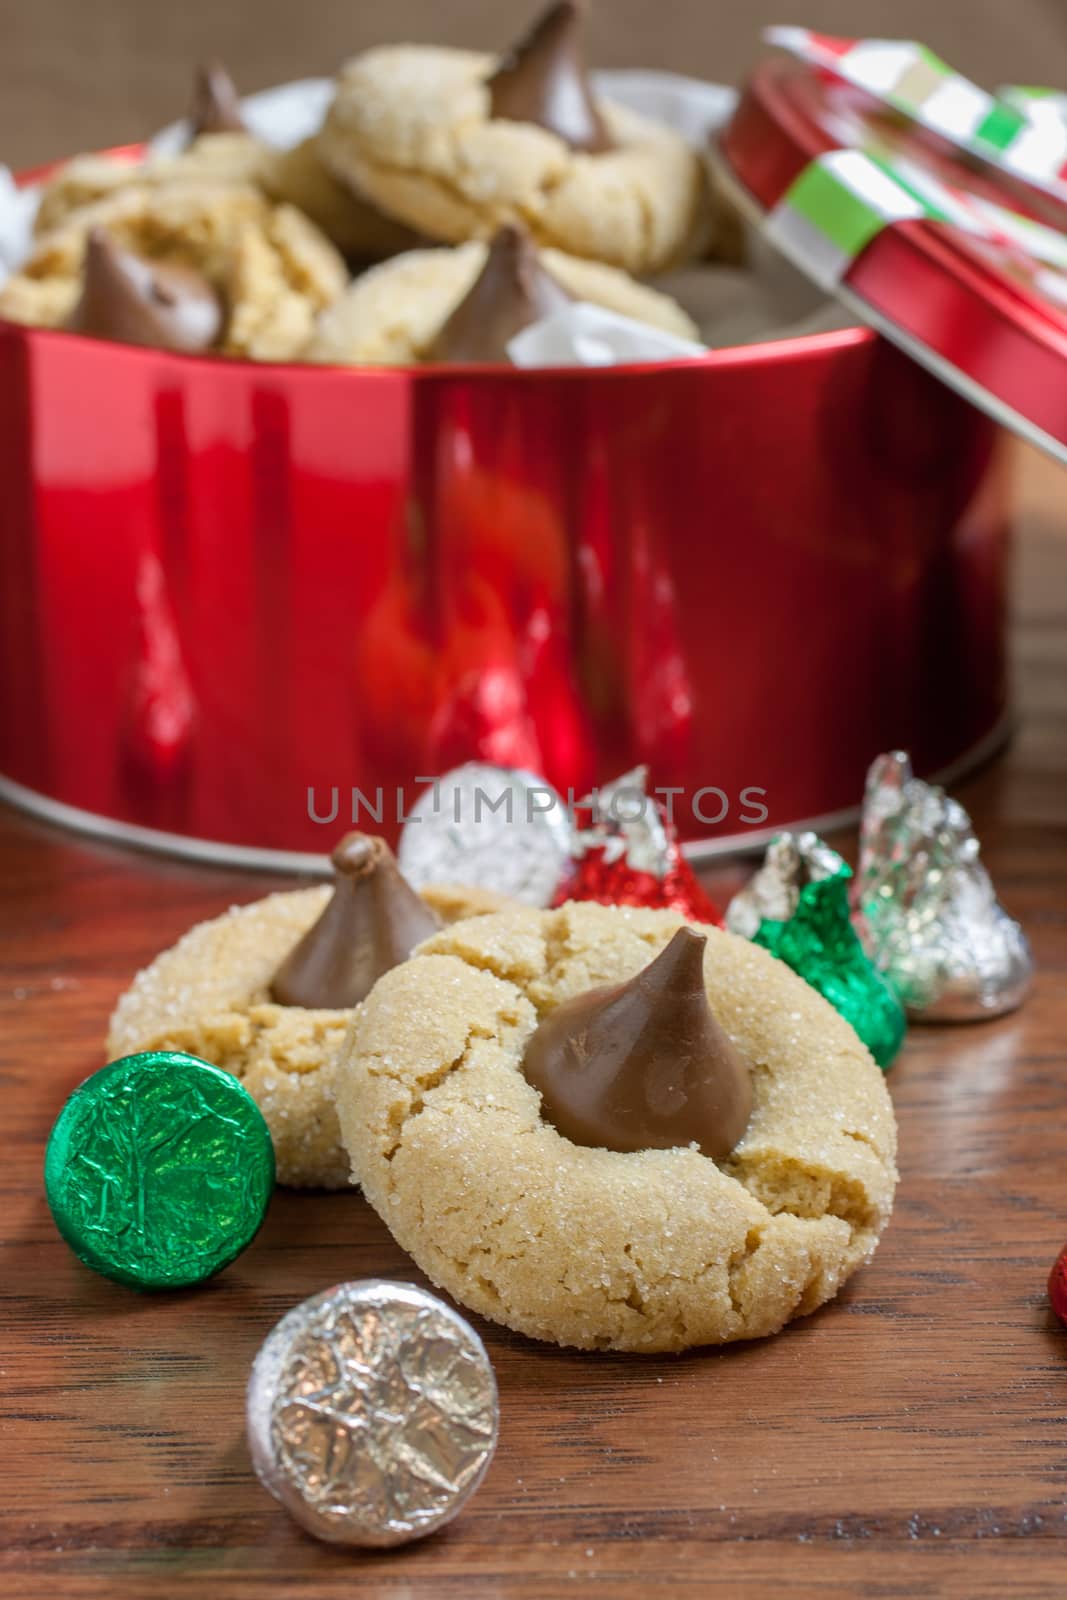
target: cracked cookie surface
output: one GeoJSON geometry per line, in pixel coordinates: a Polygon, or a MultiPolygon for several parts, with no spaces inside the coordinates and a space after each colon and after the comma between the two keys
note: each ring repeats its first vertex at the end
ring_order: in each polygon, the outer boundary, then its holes
{"type": "Polygon", "coordinates": [[[310,218],[350,261],[364,263],[381,260],[417,246],[420,240],[414,231],[384,214],[336,177],[320,156],[317,134],[292,149],[273,151],[258,180],[271,199],[293,205],[310,218]]]}
{"type": "Polygon", "coordinates": [[[68,212],[57,225],[38,237],[26,265],[0,289],[0,316],[53,327],[66,321],[79,295],[87,238],[94,227],[103,227],[119,246],[149,259],[179,263],[198,269],[220,291],[228,312],[221,351],[260,360],[287,360],[297,355],[310,338],[317,315],[337,298],[350,280],[340,253],[309,219],[291,205],[270,203],[251,183],[237,182],[178,181],[152,186],[131,183],[68,212]]]}
{"type": "Polygon", "coordinates": [[[185,150],[174,156],[161,156],[148,152],[144,159],[133,161],[121,156],[90,154],[76,156],[59,167],[43,186],[34,228],[36,237],[47,236],[80,209],[128,189],[206,183],[215,186],[222,184],[259,185],[268,166],[276,159],[271,149],[245,132],[202,135],[185,150]]]}
{"type": "Polygon", "coordinates": [[[522,222],[537,240],[575,255],[610,263],[640,276],[662,271],[693,254],[707,228],[709,200],[702,160],[675,131],[606,101],[599,106],[617,149],[595,155],[573,151],[560,137],[536,125],[491,118],[487,80],[498,63],[491,55],[434,47],[394,46],[372,49],[350,61],[341,72],[337,94],[319,138],[321,152],[334,171],[388,213],[432,238],[454,243],[492,234],[506,222],[522,222]]]}
{"type": "Polygon", "coordinates": [[[256,187],[271,201],[292,206],[303,213],[349,260],[365,262],[378,260],[416,246],[419,240],[411,230],[385,216],[332,174],[319,155],[317,135],[292,148],[274,148],[246,132],[204,134],[178,155],[163,156],[150,152],[140,162],[107,155],[82,155],[63,164],[43,187],[34,233],[39,237],[50,233],[80,209],[129,188],[150,189],[199,183],[256,187]]]}
{"type": "MultiPolygon", "coordinates": [[[[269,985],[282,961],[323,910],[332,892],[329,885],[273,895],[194,927],[138,975],[118,1003],[110,1023],[107,1045],[110,1058],[147,1050],[180,1050],[197,1056],[237,1075],[258,1103],[273,1137],[279,1183],[299,1187],[344,1188],[349,1183],[349,1162],[341,1144],[331,1085],[332,1066],[352,1016],[351,1010],[315,1010],[277,1005],[269,998],[269,985]]],[[[506,901],[483,890],[445,885],[427,887],[421,895],[445,921],[498,910],[506,901]]]]}
{"type": "Polygon", "coordinates": [[[895,1184],[895,1120],[883,1076],[849,1025],[805,983],[764,951],[728,933],[708,928],[704,978],[714,1015],[753,1065],[754,1111],[746,1133],[727,1160],[718,1164],[691,1148],[624,1153],[575,1146],[541,1118],[539,1096],[521,1073],[522,1052],[540,1017],[573,994],[630,977],[665,947],[684,920],[668,912],[572,904],[551,912],[520,909],[449,927],[425,942],[410,960],[382,978],[355,1018],[334,1072],[335,1101],[354,1177],[396,1238],[429,1277],[469,1308],[529,1336],[584,1348],[660,1351],[768,1335],[827,1300],[873,1251],[890,1214],[895,1184]]]}

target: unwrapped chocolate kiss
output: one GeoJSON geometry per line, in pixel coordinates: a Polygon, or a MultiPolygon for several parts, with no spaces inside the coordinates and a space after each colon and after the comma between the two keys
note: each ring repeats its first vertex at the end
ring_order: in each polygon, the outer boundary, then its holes
{"type": "Polygon", "coordinates": [[[603,153],[616,147],[596,104],[581,51],[581,9],[569,0],[564,0],[544,13],[524,38],[509,51],[488,81],[491,118],[536,124],[557,135],[573,149],[590,153],[603,153]]]}
{"type": "Polygon", "coordinates": [[[361,1003],[379,977],[406,959],[416,945],[440,928],[440,920],[403,878],[388,844],[379,838],[353,831],[344,837],[331,856],[337,879],[333,895],[319,919],[306,933],[280,967],[271,984],[271,996],[278,1004],[316,1009],[346,1009],[361,1003]]]}
{"type": "Polygon", "coordinates": [[[442,362],[507,362],[509,341],[521,331],[573,302],[570,294],[546,271],[530,238],[522,228],[510,224],[499,231],[490,244],[484,267],[466,296],[449,315],[425,358],[442,362]]]}
{"type": "Polygon", "coordinates": [[[716,1020],[708,1003],[703,976],[706,937],[684,926],[649,965],[621,985],[594,989],[564,1002],[544,1019],[529,1042],[523,1061],[524,1076],[541,1092],[543,1115],[572,1143],[621,1151],[697,1145],[704,1154],[718,1160],[730,1153],[745,1131],[753,1106],[749,1066],[716,1020]]]}
{"type": "Polygon", "coordinates": [[[120,247],[106,230],[94,227],[87,240],[81,294],[67,322],[68,329],[85,335],[137,345],[189,353],[206,351],[215,344],[223,328],[223,309],[218,293],[204,275],[183,263],[148,260],[120,247]]]}
{"type": "Polygon", "coordinates": [[[221,133],[246,131],[238,91],[226,67],[219,60],[210,60],[197,67],[189,118],[192,138],[221,133]]]}

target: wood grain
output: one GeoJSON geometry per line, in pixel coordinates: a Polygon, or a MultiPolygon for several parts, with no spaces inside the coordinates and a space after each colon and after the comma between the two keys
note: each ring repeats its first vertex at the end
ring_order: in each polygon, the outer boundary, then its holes
{"type": "MultiPolygon", "coordinates": [[[[483,1487],[458,1522],[425,1544],[386,1556],[340,1553],[305,1538],[252,1478],[242,1432],[243,1385],[259,1340],[288,1305],[340,1278],[368,1275],[419,1277],[360,1197],[278,1194],[261,1238],[220,1280],[195,1293],[143,1298],[84,1271],[53,1231],[40,1179],[43,1142],[66,1092],[99,1063],[107,1013],[133,971],[196,919],[275,887],[274,880],[183,866],[89,845],[8,813],[0,816],[0,1064],[8,1145],[0,1171],[3,1327],[0,1470],[5,1517],[0,1584],[16,1600],[207,1595],[211,1600],[372,1595],[408,1600],[546,1600],[577,1593],[646,1600],[667,1596],[834,1597],[1059,1600],[1067,1588],[1067,1338],[1046,1309],[1045,1275],[1067,1232],[1064,1143],[1067,1138],[1067,722],[1063,690],[1067,653],[1067,480],[1058,468],[1027,454],[1020,480],[1023,514],[1015,633],[1023,727],[1008,754],[963,788],[1005,903],[1027,923],[1041,969],[1035,994],[1019,1015],[987,1026],[915,1031],[890,1081],[901,1124],[903,1177],[897,1213],[878,1255],[834,1305],[765,1343],[667,1358],[598,1356],[548,1349],[479,1323],[499,1373],[503,1420],[500,1450],[483,1487]]],[[[725,895],[737,873],[716,873],[711,885],[725,895]]]]}

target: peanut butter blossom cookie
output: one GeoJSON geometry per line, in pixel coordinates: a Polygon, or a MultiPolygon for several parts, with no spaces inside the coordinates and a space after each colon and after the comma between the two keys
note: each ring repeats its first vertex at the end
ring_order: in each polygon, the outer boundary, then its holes
{"type": "Polygon", "coordinates": [[[589,301],[683,338],[697,339],[696,325],[669,296],[639,284],[615,268],[570,257],[551,249],[537,249],[522,228],[507,224],[488,245],[475,241],[457,248],[413,251],[386,262],[360,277],[320,318],[315,336],[305,351],[306,359],[336,363],[507,362],[509,342],[519,331],[575,301],[589,301]]]}
{"type": "Polygon", "coordinates": [[[214,60],[197,69],[189,121],[192,136],[184,165],[196,160],[220,172],[228,163],[235,175],[258,182],[270,198],[296,206],[353,262],[371,262],[412,247],[418,242],[412,231],[387,217],[332,174],[319,156],[317,135],[289,149],[277,149],[254,138],[247,130],[237,89],[225,66],[214,60]]]}
{"type": "MultiPolygon", "coordinates": [[[[0,316],[39,325],[69,327],[105,338],[129,338],[128,320],[118,311],[131,297],[172,299],[171,268],[181,268],[185,284],[181,297],[213,295],[218,307],[214,322],[198,321],[196,338],[171,347],[202,350],[266,360],[295,357],[311,337],[316,315],[337,298],[348,282],[348,272],[337,249],[295,206],[273,204],[252,184],[186,179],[159,185],[131,184],[74,210],[37,240],[28,262],[0,290],[0,316]],[[126,266],[102,285],[100,241],[126,266]],[[96,307],[90,326],[81,313],[87,297],[96,307]]],[[[141,336],[131,342],[152,342],[141,336]]]]}
{"type": "Polygon", "coordinates": [[[158,188],[177,183],[201,182],[257,186],[269,200],[297,207],[353,263],[376,261],[418,244],[418,235],[383,214],[334,175],[320,157],[317,134],[288,150],[269,145],[247,130],[235,84],[219,62],[203,65],[196,74],[186,149],[172,155],[151,153],[142,161],[83,154],[61,165],[43,188],[35,226],[36,234],[45,235],[78,209],[129,187],[158,188]]]}
{"type": "MultiPolygon", "coordinates": [[[[192,353],[213,352],[267,360],[296,357],[311,336],[316,317],[348,284],[348,270],[330,235],[315,222],[316,205],[303,205],[303,191],[314,188],[314,164],[292,152],[276,152],[245,129],[236,90],[222,65],[211,62],[197,73],[187,148],[173,156],[150,155],[141,162],[84,155],[64,164],[44,187],[35,223],[35,244],[26,265],[0,289],[0,316],[30,324],[59,327],[107,340],[192,353]]],[[[325,172],[314,197],[326,209],[326,190],[335,183],[325,172]]]]}
{"type": "Polygon", "coordinates": [[[179,262],[155,262],[121,249],[104,229],[95,228],[88,237],[80,294],[65,324],[71,331],[132,344],[191,353],[209,349],[219,340],[225,320],[221,297],[204,275],[179,262]]]}
{"type": "Polygon", "coordinates": [[[418,942],[438,931],[442,922],[500,908],[501,897],[457,886],[429,887],[419,896],[408,886],[384,842],[358,833],[346,836],[333,855],[337,884],[274,895],[195,927],[139,975],[116,1007],[108,1036],[108,1053],[185,1050],[237,1076],[259,1106],[273,1137],[279,1182],[295,1186],[341,1188],[349,1182],[349,1163],[341,1145],[331,1086],[332,1067],[354,1009],[363,1001],[379,976],[407,957],[418,942]]]}
{"type": "Polygon", "coordinates": [[[882,1074],[852,1028],[802,980],[761,949],[718,929],[690,925],[671,912],[571,903],[555,911],[517,910],[446,928],[380,981],[355,1018],[334,1076],[336,1104],[355,1179],[416,1264],[461,1303],[528,1336],[584,1348],[657,1351],[768,1335],[826,1301],[873,1252],[891,1211],[895,1183],[895,1121],[882,1074]]]}
{"type": "Polygon", "coordinates": [[[566,3],[552,6],[527,37],[502,58],[453,49],[406,45],[373,49],[349,62],[341,73],[337,96],[320,136],[320,151],[335,173],[388,213],[434,239],[456,243],[493,234],[503,223],[522,222],[541,243],[642,275],[664,270],[696,251],[707,223],[708,203],[703,162],[675,131],[594,96],[583,64],[578,7],[566,3]]]}

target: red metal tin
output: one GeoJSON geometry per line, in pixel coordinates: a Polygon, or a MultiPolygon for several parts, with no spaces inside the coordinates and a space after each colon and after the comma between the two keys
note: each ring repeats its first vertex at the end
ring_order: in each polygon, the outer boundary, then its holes
{"type": "Polygon", "coordinates": [[[741,791],[760,787],[772,826],[854,805],[867,761],[882,748],[908,746],[923,773],[954,763],[989,737],[1004,712],[1003,606],[1005,521],[992,424],[874,335],[857,330],[718,353],[696,364],[627,372],[482,373],[272,368],[181,358],[9,326],[0,328],[0,772],[23,787],[101,817],[228,844],[320,852],[328,830],[308,818],[308,789],[325,813],[330,790],[389,789],[474,756],[540,768],[560,787],[580,787],[648,759],[655,784],[723,790],[730,808],[716,828],[700,829],[683,805],[678,815],[689,838],[743,835],[741,791]]]}
{"type": "Polygon", "coordinates": [[[538,769],[560,788],[581,790],[646,760],[655,785],[681,790],[675,816],[696,851],[755,843],[770,829],[854,808],[869,760],[886,747],[909,747],[920,774],[956,767],[991,747],[1004,723],[1005,493],[996,426],[865,328],[714,352],[701,360],[630,369],[530,372],[496,369],[331,370],[188,358],[0,324],[0,766],[6,794],[66,820],[181,848],[322,853],[348,818],[352,789],[381,800],[383,828],[395,833],[396,789],[413,799],[419,779],[473,757],[538,769]]]}

